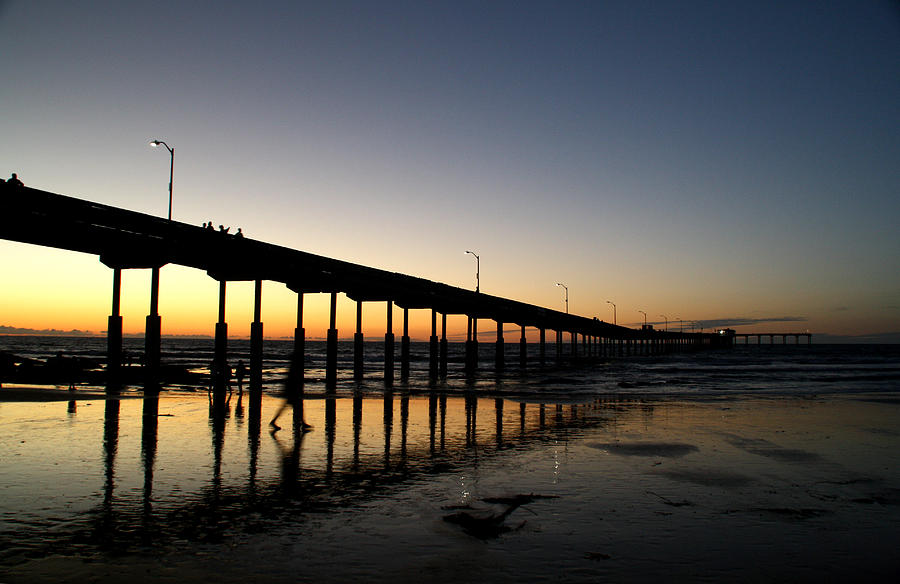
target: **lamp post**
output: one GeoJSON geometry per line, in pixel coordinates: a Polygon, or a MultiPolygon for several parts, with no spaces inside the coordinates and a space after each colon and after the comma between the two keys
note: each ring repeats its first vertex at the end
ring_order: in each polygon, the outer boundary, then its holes
{"type": "Polygon", "coordinates": [[[646,312],[642,310],[638,310],[638,312],[642,313],[644,316],[644,328],[646,328],[647,322],[647,316],[646,312]]]}
{"type": "Polygon", "coordinates": [[[665,320],[665,330],[667,333],[668,327],[668,317],[665,315],[659,315],[662,316],[665,320]]]}
{"type": "Polygon", "coordinates": [[[157,139],[150,141],[150,145],[155,148],[162,144],[170,152],[170,170],[169,191],[168,220],[172,220],[172,201],[173,181],[174,159],[174,148],[169,147],[166,142],[157,139]]]}
{"type": "Polygon", "coordinates": [[[468,250],[464,253],[469,254],[474,256],[476,260],[476,293],[480,293],[480,256],[471,251],[468,250]]]}
{"type": "Polygon", "coordinates": [[[616,304],[612,302],[607,300],[607,303],[612,305],[614,312],[614,325],[617,325],[616,312],[616,304]]]}
{"type": "Polygon", "coordinates": [[[678,320],[679,324],[679,330],[682,334],[683,332],[683,322],[681,318],[677,317],[675,317],[675,320],[678,320]]]}
{"type": "Polygon", "coordinates": [[[555,284],[559,287],[563,287],[565,290],[565,299],[566,313],[567,315],[569,311],[568,302],[568,287],[564,284],[558,282],[558,283],[555,284]]]}

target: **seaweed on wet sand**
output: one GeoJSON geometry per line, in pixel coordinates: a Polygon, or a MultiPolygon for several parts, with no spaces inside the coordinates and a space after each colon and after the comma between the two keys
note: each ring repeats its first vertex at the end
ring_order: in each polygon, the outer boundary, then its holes
{"type": "Polygon", "coordinates": [[[506,520],[515,510],[524,505],[528,505],[536,500],[557,498],[557,496],[547,495],[537,495],[532,493],[501,497],[483,497],[482,502],[487,504],[487,507],[476,507],[469,505],[444,507],[445,510],[454,510],[455,512],[444,516],[443,520],[460,526],[467,534],[480,539],[486,539],[495,538],[504,533],[519,529],[526,524],[524,520],[514,528],[506,524],[506,520]]]}

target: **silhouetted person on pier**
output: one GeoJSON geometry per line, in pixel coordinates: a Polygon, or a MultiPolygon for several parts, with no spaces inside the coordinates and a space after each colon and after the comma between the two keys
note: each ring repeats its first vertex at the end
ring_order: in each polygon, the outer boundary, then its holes
{"type": "Polygon", "coordinates": [[[243,238],[244,236],[241,228],[238,228],[236,234],[235,232],[235,237],[239,238],[243,238]]]}
{"type": "Polygon", "coordinates": [[[10,178],[6,182],[7,185],[11,187],[23,187],[24,183],[20,180],[18,178],[16,173],[12,173],[10,178]]]}
{"type": "MultiPolygon", "coordinates": [[[[302,416],[302,399],[298,389],[300,380],[297,377],[302,374],[302,367],[295,366],[293,357],[290,368],[283,387],[283,395],[285,400],[281,405],[270,422],[271,430],[274,433],[282,428],[275,423],[288,405],[294,406],[294,414],[297,415],[298,409],[302,416]]],[[[304,432],[312,429],[312,426],[308,424],[304,420],[300,422],[301,427],[304,432]]]]}
{"type": "Polygon", "coordinates": [[[220,224],[219,227],[219,232],[223,234],[227,234],[229,232],[230,228],[231,227],[227,227],[227,228],[220,224]]]}
{"type": "Polygon", "coordinates": [[[208,230],[214,231],[214,227],[212,222],[210,220],[208,223],[204,223],[204,228],[208,230]]]}

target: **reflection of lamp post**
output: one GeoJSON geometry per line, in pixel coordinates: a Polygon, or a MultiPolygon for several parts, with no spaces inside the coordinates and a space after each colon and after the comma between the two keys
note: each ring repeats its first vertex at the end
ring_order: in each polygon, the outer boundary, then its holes
{"type": "Polygon", "coordinates": [[[464,253],[473,255],[476,259],[476,293],[480,293],[480,256],[471,251],[467,251],[464,253]]]}
{"type": "Polygon", "coordinates": [[[638,310],[638,312],[642,313],[644,316],[644,328],[646,328],[647,324],[647,316],[646,312],[642,310],[638,310]]]}
{"type": "Polygon", "coordinates": [[[157,139],[150,142],[150,145],[155,148],[162,144],[170,153],[170,170],[169,193],[168,218],[170,221],[172,217],[172,201],[173,181],[174,159],[174,148],[170,148],[165,142],[157,139]]]}
{"type": "Polygon", "coordinates": [[[555,284],[559,287],[563,287],[565,290],[565,299],[566,313],[567,315],[569,311],[568,302],[568,288],[565,284],[559,283],[555,284]]]}
{"type": "Polygon", "coordinates": [[[610,301],[606,301],[607,303],[612,305],[614,312],[614,325],[616,325],[617,324],[616,319],[616,304],[610,301]]]}
{"type": "Polygon", "coordinates": [[[665,315],[659,315],[662,316],[665,320],[665,330],[667,333],[668,327],[668,317],[665,315]]]}

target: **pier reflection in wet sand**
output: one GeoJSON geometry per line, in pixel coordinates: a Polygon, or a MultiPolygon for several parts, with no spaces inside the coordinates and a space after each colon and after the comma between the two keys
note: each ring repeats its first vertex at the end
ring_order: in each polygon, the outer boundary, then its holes
{"type": "MultiPolygon", "coordinates": [[[[253,578],[292,582],[301,573],[322,581],[364,577],[371,581],[396,581],[426,572],[443,582],[468,569],[494,579],[543,575],[577,582],[612,574],[640,581],[657,577],[661,565],[684,576],[696,570],[727,578],[747,568],[732,551],[749,546],[757,556],[790,549],[793,559],[811,554],[807,539],[820,548],[873,559],[866,569],[877,575],[893,568],[888,554],[876,562],[879,538],[897,521],[853,501],[872,500],[882,506],[900,503],[896,471],[884,473],[880,462],[900,441],[889,429],[898,404],[842,403],[841,417],[865,410],[864,419],[886,431],[860,437],[839,424],[829,401],[813,409],[801,400],[772,404],[733,402],[721,404],[615,399],[576,404],[525,403],[494,397],[388,392],[381,395],[323,396],[301,400],[284,414],[284,430],[274,432],[262,423],[281,404],[257,393],[211,404],[204,395],[149,395],[143,398],[51,403],[4,403],[2,472],[5,479],[0,561],[4,582],[89,578],[104,582],[148,571],[182,581],[202,580],[213,571],[224,582],[253,578]],[[811,428],[826,427],[843,441],[840,456],[829,450],[828,441],[809,438],[811,428]],[[833,529],[857,531],[866,546],[829,535],[833,529]],[[727,546],[717,534],[732,533],[727,546]],[[688,537],[698,549],[679,545],[688,537]]],[[[850,567],[836,560],[803,570],[775,559],[775,573],[807,575],[850,567]]]]}

